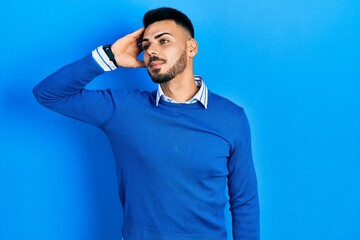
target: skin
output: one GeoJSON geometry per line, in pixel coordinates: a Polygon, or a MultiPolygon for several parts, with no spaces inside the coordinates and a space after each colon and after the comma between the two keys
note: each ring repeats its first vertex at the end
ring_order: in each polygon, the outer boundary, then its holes
{"type": "Polygon", "coordinates": [[[142,28],[119,39],[111,46],[118,66],[129,68],[133,68],[146,67],[151,77],[163,74],[165,74],[174,69],[174,66],[179,66],[179,59],[183,59],[182,71],[169,81],[160,84],[162,89],[166,95],[178,102],[185,102],[192,98],[198,90],[194,81],[194,73],[193,64],[194,58],[198,51],[198,45],[195,39],[191,37],[189,33],[182,27],[178,25],[172,20],[165,20],[156,22],[150,25],[146,29],[142,28]],[[144,58],[142,62],[136,57],[144,50],[144,58]]]}

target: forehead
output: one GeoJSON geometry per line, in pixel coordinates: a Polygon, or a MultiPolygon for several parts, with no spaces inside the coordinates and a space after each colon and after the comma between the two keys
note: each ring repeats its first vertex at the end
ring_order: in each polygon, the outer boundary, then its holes
{"type": "Polygon", "coordinates": [[[148,39],[153,38],[157,35],[162,33],[165,32],[169,33],[175,37],[179,37],[184,35],[185,34],[185,30],[181,27],[174,22],[176,21],[170,20],[164,20],[162,21],[154,22],[147,27],[144,32],[143,37],[144,38],[148,39]]]}

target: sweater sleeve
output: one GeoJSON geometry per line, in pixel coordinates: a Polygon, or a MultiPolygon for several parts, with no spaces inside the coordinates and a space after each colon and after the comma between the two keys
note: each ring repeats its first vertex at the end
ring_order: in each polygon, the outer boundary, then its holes
{"type": "Polygon", "coordinates": [[[232,217],[233,239],[236,240],[259,240],[259,205],[257,187],[257,181],[252,156],[250,130],[249,123],[244,111],[242,109],[241,113],[239,129],[236,136],[237,140],[233,147],[231,155],[228,162],[229,173],[228,178],[228,184],[230,209],[232,217]]]}
{"type": "Polygon", "coordinates": [[[63,67],[43,80],[33,88],[33,93],[37,101],[42,105],[56,112],[91,124],[99,127],[107,121],[112,115],[116,108],[118,98],[121,98],[121,94],[117,94],[117,99],[115,99],[114,94],[111,90],[89,90],[84,87],[96,77],[107,71],[95,57],[94,54],[89,54],[83,58],[63,67]]]}

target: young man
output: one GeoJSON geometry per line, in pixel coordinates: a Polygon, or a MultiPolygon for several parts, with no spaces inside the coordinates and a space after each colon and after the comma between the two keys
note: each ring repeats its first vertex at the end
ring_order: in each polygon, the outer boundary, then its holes
{"type": "Polygon", "coordinates": [[[252,158],[249,125],[243,109],[228,100],[209,91],[200,76],[194,76],[193,63],[198,47],[191,22],[183,13],[171,8],[159,8],[146,13],[143,20],[144,27],[121,38],[111,45],[99,47],[87,56],[62,68],[45,79],[34,88],[33,92],[38,102],[50,109],[99,127],[109,139],[115,155],[120,199],[124,213],[123,240],[227,240],[224,217],[224,210],[227,200],[224,193],[227,182],[230,199],[230,208],[232,215],[233,239],[238,240],[259,239],[259,210],[256,178],[252,158]],[[146,67],[152,81],[159,84],[157,91],[151,92],[102,90],[94,91],[88,90],[84,87],[95,78],[106,71],[115,70],[118,66],[131,68],[146,67]],[[141,51],[145,51],[143,61],[136,59],[141,51]]]}

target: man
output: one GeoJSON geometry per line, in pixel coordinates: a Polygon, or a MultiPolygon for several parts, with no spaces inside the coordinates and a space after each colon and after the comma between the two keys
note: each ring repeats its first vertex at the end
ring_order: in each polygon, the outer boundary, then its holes
{"type": "Polygon", "coordinates": [[[235,240],[259,239],[259,210],[256,178],[252,158],[249,125],[243,109],[228,100],[209,91],[200,76],[194,76],[193,63],[198,50],[191,21],[183,13],[171,8],[159,8],[146,13],[143,20],[144,27],[121,38],[111,45],[99,47],[86,57],[62,68],[45,79],[34,88],[33,92],[36,98],[42,105],[60,113],[94,125],[102,129],[110,141],[115,156],[120,199],[124,213],[123,240],[227,240],[224,217],[224,209],[227,201],[224,191],[228,183],[230,208],[232,215],[233,236],[235,240]],[[85,89],[86,85],[99,75],[118,67],[126,67],[130,68],[145,67],[154,83],[159,83],[157,91],[152,92],[103,90],[93,91],[85,89]],[[143,62],[136,58],[144,50],[143,62]]]}

